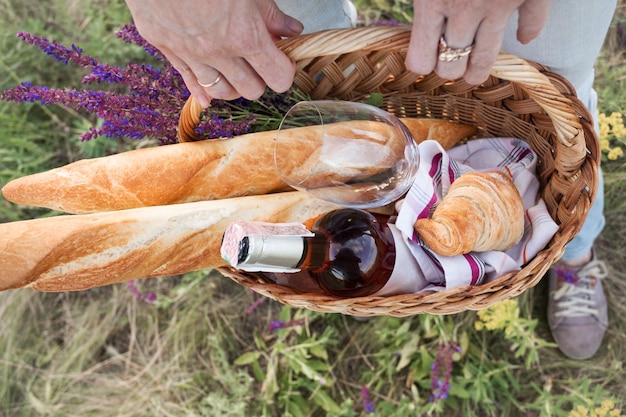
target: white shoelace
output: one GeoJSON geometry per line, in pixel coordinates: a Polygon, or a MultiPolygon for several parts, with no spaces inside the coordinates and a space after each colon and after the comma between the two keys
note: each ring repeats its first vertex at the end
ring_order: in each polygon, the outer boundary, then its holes
{"type": "Polygon", "coordinates": [[[576,283],[563,282],[558,290],[554,291],[552,295],[558,306],[558,311],[554,312],[556,317],[573,317],[598,316],[598,310],[595,306],[595,301],[593,297],[595,290],[595,282],[606,277],[608,273],[606,265],[602,261],[594,260],[575,273],[578,278],[576,283]]]}

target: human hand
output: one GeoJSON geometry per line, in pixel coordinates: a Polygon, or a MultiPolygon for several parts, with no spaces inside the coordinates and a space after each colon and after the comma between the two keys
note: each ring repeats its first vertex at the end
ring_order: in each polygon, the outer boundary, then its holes
{"type": "Polygon", "coordinates": [[[411,38],[406,61],[408,69],[418,74],[428,74],[434,70],[441,78],[452,80],[463,77],[469,84],[479,84],[487,79],[500,51],[507,23],[516,9],[519,13],[517,37],[520,42],[527,43],[538,36],[546,22],[552,0],[414,0],[414,20],[411,38]],[[473,45],[470,55],[447,63],[439,58],[439,46],[440,38],[444,38],[450,48],[460,49],[473,45]]]}
{"type": "Polygon", "coordinates": [[[294,64],[276,46],[274,42],[280,38],[299,34],[303,28],[300,22],[282,13],[272,0],[126,0],[139,32],[146,40],[159,49],[180,73],[188,89],[203,107],[209,107],[211,98],[234,99],[242,96],[249,99],[256,99],[264,93],[266,85],[278,92],[284,92],[291,87],[295,71],[294,64]],[[201,83],[208,86],[202,88],[201,83]]]}

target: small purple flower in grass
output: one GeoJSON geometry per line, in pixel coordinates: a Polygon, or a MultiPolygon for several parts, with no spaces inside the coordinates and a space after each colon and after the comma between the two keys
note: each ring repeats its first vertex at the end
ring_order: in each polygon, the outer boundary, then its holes
{"type": "Polygon", "coordinates": [[[554,267],[554,271],[559,281],[574,285],[576,285],[580,278],[575,271],[570,268],[565,267],[558,265],[554,267]]]}
{"type": "Polygon", "coordinates": [[[453,354],[462,350],[455,342],[450,342],[439,346],[435,360],[431,366],[431,390],[432,394],[430,398],[431,403],[447,398],[449,390],[452,371],[453,354]]]}
{"type": "Polygon", "coordinates": [[[128,287],[132,294],[140,301],[146,302],[147,303],[152,304],[156,301],[157,297],[155,293],[151,291],[146,294],[143,294],[136,286],[134,280],[130,280],[129,282],[128,280],[128,287]]]}
{"type": "Polygon", "coordinates": [[[285,324],[285,321],[279,320],[281,321],[277,321],[273,320],[274,321],[271,321],[267,329],[273,332],[277,332],[279,329],[284,328],[285,324]]]}
{"type": "Polygon", "coordinates": [[[259,297],[249,306],[246,312],[248,314],[252,314],[266,299],[265,297],[259,297]]]}
{"type": "Polygon", "coordinates": [[[371,400],[370,395],[369,389],[365,386],[362,386],[361,390],[361,394],[363,406],[364,409],[366,414],[370,414],[375,413],[375,405],[373,401],[371,400]]]}
{"type": "Polygon", "coordinates": [[[283,329],[290,328],[306,324],[305,323],[305,319],[300,319],[296,320],[293,320],[286,322],[282,320],[275,321],[271,321],[269,327],[268,325],[268,329],[271,331],[276,332],[281,329],[283,329]]]}

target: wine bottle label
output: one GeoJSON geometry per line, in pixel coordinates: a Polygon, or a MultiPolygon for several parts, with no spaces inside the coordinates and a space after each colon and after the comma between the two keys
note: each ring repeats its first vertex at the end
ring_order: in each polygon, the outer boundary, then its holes
{"type": "Polygon", "coordinates": [[[230,225],[225,232],[221,248],[221,254],[224,260],[237,269],[249,272],[296,272],[300,270],[296,268],[302,258],[304,250],[304,243],[302,237],[315,235],[303,225],[298,223],[282,223],[278,224],[262,222],[237,222],[230,225]]]}

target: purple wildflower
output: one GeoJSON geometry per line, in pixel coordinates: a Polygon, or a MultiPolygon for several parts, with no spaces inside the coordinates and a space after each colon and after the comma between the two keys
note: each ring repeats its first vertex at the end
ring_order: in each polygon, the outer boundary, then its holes
{"type": "Polygon", "coordinates": [[[575,270],[573,270],[570,268],[559,265],[554,267],[554,271],[560,282],[564,282],[570,284],[576,285],[580,279],[575,270]]]}
{"type": "Polygon", "coordinates": [[[290,328],[306,324],[305,323],[305,319],[300,319],[296,320],[292,320],[287,322],[283,321],[285,320],[271,321],[269,326],[267,327],[271,331],[276,332],[281,329],[283,329],[290,328]]]}
{"type": "Polygon", "coordinates": [[[138,33],[137,29],[134,25],[130,24],[126,24],[117,32],[116,36],[125,42],[130,44],[134,44],[143,48],[149,55],[154,57],[158,60],[164,61],[166,59],[159,50],[149,43],[138,33]]]}
{"type": "Polygon", "coordinates": [[[285,321],[281,320],[277,321],[272,320],[274,321],[271,321],[267,329],[273,332],[277,332],[279,329],[284,328],[285,324],[285,321]]]}
{"type": "Polygon", "coordinates": [[[452,369],[452,357],[454,352],[460,352],[461,348],[454,342],[443,344],[439,346],[435,360],[431,366],[431,390],[432,394],[430,398],[431,403],[447,398],[450,384],[452,369]]]}
{"type": "Polygon", "coordinates": [[[195,130],[199,135],[208,132],[209,138],[232,137],[251,131],[251,124],[254,120],[254,116],[249,116],[235,123],[233,120],[224,118],[217,115],[214,115],[199,123],[195,130]]]}
{"type": "Polygon", "coordinates": [[[73,45],[70,49],[60,44],[56,41],[51,41],[46,38],[47,37],[34,35],[26,32],[18,32],[17,37],[26,42],[37,47],[47,54],[53,57],[58,61],[67,64],[72,63],[77,64],[86,68],[97,66],[99,62],[94,58],[84,54],[82,49],[75,45],[73,45]]]}
{"type": "Polygon", "coordinates": [[[370,395],[369,389],[365,386],[362,386],[361,390],[361,394],[363,406],[364,409],[366,414],[370,414],[375,413],[375,405],[373,401],[371,400],[370,395]]]}
{"type": "Polygon", "coordinates": [[[23,102],[39,102],[43,104],[58,104],[78,110],[84,110],[96,115],[104,120],[102,127],[98,128],[92,128],[82,136],[80,140],[89,140],[98,136],[115,137],[127,137],[139,139],[146,137],[156,137],[171,142],[176,141],[176,132],[177,120],[169,116],[167,107],[164,114],[152,108],[152,104],[150,100],[140,95],[126,95],[103,91],[66,89],[55,89],[44,86],[34,86],[29,83],[23,83],[15,88],[2,92],[1,98],[6,101],[23,102]]]}
{"type": "Polygon", "coordinates": [[[259,297],[250,305],[246,311],[247,314],[251,314],[267,299],[264,297],[259,297]]]}
{"type": "MultiPolygon", "coordinates": [[[[160,52],[141,37],[133,25],[126,25],[117,33],[118,39],[141,46],[148,52],[158,65],[145,64],[129,64],[123,67],[106,64],[87,54],[79,46],[66,47],[53,40],[23,32],[17,33],[20,39],[37,47],[60,62],[78,65],[88,70],[89,74],[83,77],[82,84],[86,86],[117,84],[125,87],[124,93],[118,87],[114,91],[86,89],[61,89],[33,85],[27,82],[0,93],[0,99],[13,102],[38,102],[44,105],[55,104],[94,114],[103,121],[100,127],[92,127],[81,136],[81,140],[91,140],[99,136],[114,137],[126,137],[138,139],[150,137],[159,139],[161,144],[177,143],[177,127],[181,109],[190,95],[178,71],[168,63],[160,52]]],[[[285,113],[297,99],[288,94],[268,93],[258,100],[252,101],[241,99],[230,101],[214,100],[211,107],[204,113],[196,130],[200,138],[232,137],[253,131],[275,129],[281,115],[285,113]]]]}
{"type": "Polygon", "coordinates": [[[128,287],[131,292],[139,301],[143,301],[147,303],[152,304],[156,301],[157,297],[155,293],[151,291],[146,294],[143,294],[136,286],[134,280],[130,280],[129,282],[128,280],[128,287]]]}

